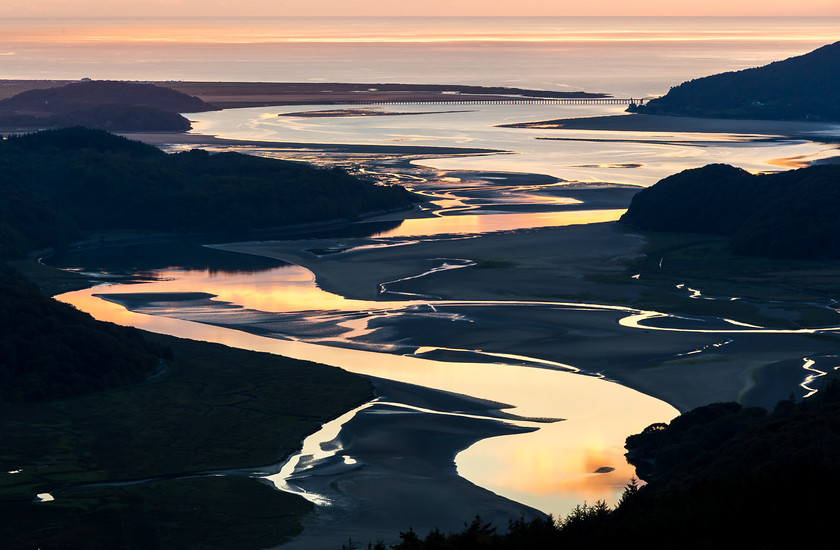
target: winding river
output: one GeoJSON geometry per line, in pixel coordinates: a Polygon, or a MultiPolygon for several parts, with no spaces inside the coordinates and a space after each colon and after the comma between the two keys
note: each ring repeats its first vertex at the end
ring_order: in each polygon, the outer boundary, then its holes
{"type": "MultiPolygon", "coordinates": [[[[634,472],[623,459],[623,439],[652,423],[670,420],[678,412],[669,404],[599,376],[588,375],[564,357],[563,343],[558,341],[557,359],[490,349],[445,347],[436,342],[455,325],[477,331],[512,310],[524,317],[539,318],[559,334],[571,329],[584,352],[602,342],[606,333],[613,330],[620,342],[628,342],[652,331],[675,335],[670,349],[659,348],[674,357],[708,351],[721,345],[720,336],[807,334],[838,331],[840,327],[787,330],[770,329],[715,317],[686,317],[605,304],[543,301],[453,301],[413,294],[385,301],[352,300],[322,290],[311,271],[294,264],[256,272],[224,272],[167,268],[144,274],[153,280],[137,284],[108,284],[62,295],[58,298],[101,319],[153,331],[334,365],[361,374],[413,384],[506,405],[507,422],[527,432],[481,440],[456,456],[458,474],[496,493],[546,512],[563,515],[580,502],[615,501],[634,472]],[[424,333],[430,341],[403,343],[387,341],[388,328],[419,322],[432,324],[424,333]]],[[[330,423],[306,441],[300,454],[264,473],[281,489],[302,493],[318,505],[329,505],[335,496],[306,492],[301,483],[318,463],[331,464],[337,455],[350,467],[356,460],[336,443],[341,427],[369,404],[330,423]]],[[[416,238],[430,239],[428,224],[420,224],[414,232],[407,228],[392,232],[381,243],[416,238]]],[[[439,233],[451,236],[453,228],[444,217],[440,219],[439,233]]],[[[447,266],[446,262],[407,279],[423,277],[447,266]]],[[[580,212],[568,212],[566,222],[581,222],[580,212]]],[[[555,213],[555,223],[562,224],[563,213],[555,213]]],[[[392,403],[392,407],[407,411],[408,406],[392,403]]],[[[454,414],[450,411],[424,411],[436,414],[454,414]]],[[[509,231],[509,219],[499,225],[509,231]]],[[[390,284],[382,281],[386,293],[390,284]]]]}
{"type": "MultiPolygon", "coordinates": [[[[838,327],[781,331],[714,317],[679,316],[606,304],[544,301],[451,301],[410,290],[412,284],[434,273],[471,266],[468,260],[449,258],[431,263],[408,276],[380,281],[381,300],[350,299],[321,290],[313,272],[294,264],[256,272],[233,272],[161,268],[145,274],[146,283],[108,284],[58,297],[98,318],[143,329],[320,362],[362,374],[503,404],[516,434],[483,439],[456,455],[457,473],[483,488],[546,512],[563,515],[582,502],[615,501],[634,473],[623,458],[625,436],[676,416],[676,407],[599,375],[609,365],[662,355],[662,364],[721,352],[731,363],[753,357],[729,341],[734,335],[781,338],[836,331],[838,327]],[[533,331],[553,343],[532,354],[525,346],[506,348],[503,340],[466,346],[460,343],[502,322],[508,331],[533,331]]],[[[248,146],[226,147],[263,155],[342,165],[370,177],[403,182],[435,199],[436,214],[408,220],[359,244],[341,236],[319,241],[318,249],[302,249],[301,254],[338,254],[366,247],[410,247],[416,243],[543,227],[607,222],[617,219],[636,187],[611,183],[648,185],[664,175],[714,158],[761,170],[781,157],[816,158],[828,154],[824,146],[804,139],[768,141],[751,136],[635,133],[613,143],[604,132],[568,134],[568,142],[539,140],[544,131],[498,128],[496,123],[551,118],[544,110],[491,106],[477,110],[407,116],[295,119],[264,108],[206,112],[193,124],[198,131],[229,138],[317,142],[389,144],[450,145],[503,149],[517,152],[486,156],[363,158],[248,146]]],[[[365,407],[332,422],[304,443],[302,454],[265,472],[280,489],[299,492],[322,506],[336,500],[334,495],[306,492],[304,480],[317,464],[335,465],[338,456],[349,469],[357,460],[339,446],[341,428],[365,407]]],[[[803,347],[795,376],[805,380],[809,360],[827,361],[803,347]]],[[[389,403],[391,413],[411,410],[406,404],[389,403]]],[[[744,393],[762,383],[745,380],[744,393]]],[[[588,110],[587,114],[611,114],[610,109],[588,110]]],[[[450,411],[422,411],[426,414],[454,414],[450,411]]],[[[799,340],[789,353],[800,354],[799,340]]],[[[406,106],[418,112],[433,107],[406,106]]]]}
{"type": "MultiPolygon", "coordinates": [[[[607,500],[613,502],[633,473],[623,460],[623,439],[655,421],[668,421],[677,411],[663,402],[596,376],[580,375],[575,366],[523,356],[465,350],[475,360],[452,362],[423,358],[437,350],[417,347],[411,355],[392,354],[390,350],[348,349],[373,320],[384,318],[399,324],[401,317],[426,316],[449,323],[470,317],[462,308],[495,307],[563,308],[604,313],[611,308],[581,304],[441,302],[420,299],[380,302],[350,300],[320,290],[309,270],[292,265],[254,273],[212,273],[205,271],[162,270],[154,274],[155,281],[138,284],[107,284],[57,297],[101,319],[153,331],[330,364],[354,372],[410,383],[509,405],[509,411],[522,419],[510,421],[537,431],[483,440],[457,456],[458,473],[475,483],[507,497],[548,512],[564,513],[582,501],[607,500]],[[253,324],[284,326],[289,319],[317,329],[315,335],[285,334],[280,330],[259,335],[246,332],[253,324]],[[214,299],[165,301],[170,297],[198,292],[213,295],[214,299]],[[340,338],[326,326],[348,328],[340,338]],[[529,419],[565,419],[557,422],[535,421],[529,419]]],[[[334,425],[303,446],[318,449],[323,437],[333,438],[334,425]]],[[[318,503],[329,499],[327,495],[310,497],[318,503]]]]}

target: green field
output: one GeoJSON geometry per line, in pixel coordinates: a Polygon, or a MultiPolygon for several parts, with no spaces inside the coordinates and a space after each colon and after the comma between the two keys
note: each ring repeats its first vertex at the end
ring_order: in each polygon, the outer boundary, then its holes
{"type": "Polygon", "coordinates": [[[670,313],[677,313],[721,316],[742,322],[777,328],[791,328],[833,326],[838,324],[838,312],[824,305],[840,291],[840,262],[832,260],[793,260],[755,257],[733,254],[726,238],[703,235],[675,233],[643,232],[648,243],[642,256],[627,262],[623,273],[589,276],[594,280],[608,284],[633,285],[641,294],[641,298],[629,305],[670,313]],[[679,284],[701,291],[705,299],[691,298],[688,290],[676,288],[679,284]],[[639,276],[630,282],[633,275],[639,276]]]}
{"type": "Polygon", "coordinates": [[[82,540],[85,548],[259,548],[278,543],[300,531],[299,519],[311,507],[304,499],[278,491],[248,477],[185,477],[209,470],[256,468],[276,463],[297,449],[302,438],[318,429],[320,425],[372,397],[369,381],[341,370],[312,363],[147,333],[148,340],[170,347],[174,356],[162,372],[143,382],[93,394],[42,403],[4,404],[0,412],[0,513],[6,520],[0,524],[2,548],[78,548],[82,540]],[[149,479],[158,480],[115,487],[84,485],[149,479]],[[56,498],[53,502],[34,503],[35,495],[46,491],[56,498]]]}

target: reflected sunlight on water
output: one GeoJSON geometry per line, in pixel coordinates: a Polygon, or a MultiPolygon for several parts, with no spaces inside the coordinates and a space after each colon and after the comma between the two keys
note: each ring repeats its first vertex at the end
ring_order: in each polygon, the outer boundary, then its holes
{"type": "Polygon", "coordinates": [[[433,218],[420,218],[404,220],[399,227],[375,235],[375,237],[406,237],[430,235],[461,234],[473,234],[512,230],[524,228],[553,227],[613,221],[617,221],[626,210],[621,208],[612,210],[591,210],[556,212],[516,214],[488,214],[445,216],[433,218]]]}
{"type": "MultiPolygon", "coordinates": [[[[123,287],[123,292],[154,292],[175,293],[199,291],[199,289],[216,295],[215,300],[234,304],[249,309],[277,312],[284,312],[314,310],[347,310],[362,309],[370,306],[368,302],[349,300],[337,295],[325,292],[316,286],[314,276],[306,269],[293,265],[289,265],[268,270],[250,273],[222,274],[212,274],[202,270],[169,270],[162,272],[163,278],[153,284],[151,288],[145,285],[131,285],[123,287]]],[[[117,287],[104,287],[109,294],[117,287]]],[[[97,287],[100,291],[103,287],[97,287]]]]}
{"type": "Polygon", "coordinates": [[[477,42],[570,43],[681,42],[784,41],[831,40],[837,36],[829,18],[804,17],[795,19],[766,17],[739,18],[723,17],[503,17],[410,17],[270,17],[157,17],[53,18],[6,18],[6,39],[12,43],[33,41],[69,44],[91,42],[116,43],[146,42],[236,44],[279,43],[444,43],[477,42]]]}
{"type": "MultiPolygon", "coordinates": [[[[615,502],[633,473],[622,457],[624,438],[654,422],[666,421],[676,415],[676,409],[661,401],[603,379],[561,371],[493,363],[452,363],[262,337],[230,329],[164,317],[133,313],[114,303],[98,299],[93,295],[113,293],[208,292],[240,306],[288,312],[300,307],[300,299],[311,309],[313,300],[324,309],[362,307],[382,309],[389,303],[350,301],[318,291],[307,271],[294,265],[257,274],[211,275],[201,272],[168,271],[164,280],[140,284],[102,286],[61,295],[60,299],[100,319],[172,335],[214,342],[334,365],[350,371],[509,404],[513,414],[528,418],[564,418],[561,422],[530,424],[541,428],[533,433],[485,439],[463,452],[457,458],[459,473],[474,483],[518,501],[555,514],[565,514],[583,499],[615,502]],[[615,468],[609,473],[594,473],[600,468],[615,468]]],[[[393,307],[404,307],[406,302],[389,304],[393,307]]]]}
{"type": "Polygon", "coordinates": [[[802,53],[837,40],[838,17],[815,18],[616,17],[394,18],[207,17],[169,18],[0,18],[0,51],[4,58],[4,78],[78,79],[86,76],[99,79],[273,82],[401,82],[519,86],[540,89],[583,90],[635,96],[658,95],[679,82],[704,75],[756,66],[802,53]]]}
{"type": "MultiPolygon", "coordinates": [[[[426,114],[422,116],[330,117],[299,119],[277,116],[278,107],[233,109],[190,115],[195,133],[212,135],[229,139],[307,143],[392,145],[409,141],[408,145],[479,148],[508,151],[512,154],[492,154],[447,156],[411,161],[414,165],[442,170],[480,170],[549,175],[565,181],[605,182],[648,186],[665,177],[682,170],[719,162],[731,164],[755,172],[778,169],[772,159],[797,156],[813,160],[837,153],[824,144],[803,139],[765,140],[746,134],[669,131],[609,131],[502,127],[503,124],[622,114],[626,107],[619,105],[482,105],[464,112],[426,114]]],[[[406,105],[399,109],[412,112],[436,111],[440,106],[406,105]]],[[[276,150],[272,156],[283,157],[283,150],[276,150]]],[[[317,109],[313,104],[300,109],[317,109]]],[[[404,154],[412,154],[409,146],[404,154]]]]}

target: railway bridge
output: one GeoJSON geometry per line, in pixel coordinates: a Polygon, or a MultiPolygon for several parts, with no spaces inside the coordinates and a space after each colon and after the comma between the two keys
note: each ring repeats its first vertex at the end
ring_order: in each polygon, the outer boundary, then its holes
{"type": "Polygon", "coordinates": [[[500,105],[519,104],[536,105],[569,104],[575,105],[596,104],[629,105],[633,104],[638,105],[655,98],[625,98],[603,97],[593,98],[589,97],[573,98],[530,98],[524,97],[496,98],[479,98],[475,97],[465,98],[455,96],[451,98],[431,98],[393,99],[336,101],[335,104],[344,105],[456,105],[500,105]]]}

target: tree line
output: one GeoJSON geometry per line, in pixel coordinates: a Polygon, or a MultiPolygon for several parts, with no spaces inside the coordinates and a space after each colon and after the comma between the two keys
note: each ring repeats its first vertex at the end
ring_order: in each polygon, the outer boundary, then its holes
{"type": "Polygon", "coordinates": [[[804,55],[776,62],[760,67],[713,75],[688,81],[672,88],[665,96],[652,100],[646,104],[631,106],[631,111],[647,114],[658,114],[703,117],[779,120],[812,120],[835,121],[840,119],[840,42],[835,42],[804,55]]]}
{"type": "Polygon", "coordinates": [[[732,250],[738,254],[775,258],[804,259],[840,259],[840,218],[836,214],[840,206],[840,165],[819,165],[777,173],[755,174],[724,164],[712,164],[701,168],[686,170],[668,177],[636,194],[621,221],[645,230],[721,235],[729,237],[732,250]]]}
{"type": "Polygon", "coordinates": [[[158,368],[169,355],[169,350],[148,342],[139,330],[97,321],[87,314],[49,298],[17,271],[4,264],[0,264],[0,338],[0,403],[43,401],[94,392],[129,383],[141,381],[158,368]]]}
{"type": "MultiPolygon", "coordinates": [[[[19,258],[36,249],[64,246],[94,231],[118,230],[223,233],[337,219],[351,220],[366,212],[409,206],[416,198],[402,187],[377,185],[357,179],[343,171],[317,169],[307,165],[234,153],[211,154],[197,150],[169,155],[154,147],[98,130],[76,127],[8,137],[0,142],[0,260],[19,258]]],[[[166,351],[147,343],[139,331],[99,322],[71,307],[48,299],[14,270],[2,264],[0,274],[0,402],[47,400],[92,392],[141,380],[157,368],[166,351]]]]}
{"type": "Polygon", "coordinates": [[[230,233],[333,220],[353,220],[368,212],[409,207],[417,198],[401,186],[382,186],[356,178],[339,169],[320,169],[304,164],[230,152],[211,154],[200,149],[169,155],[154,147],[98,130],[75,127],[10,137],[0,142],[0,190],[7,199],[0,203],[0,259],[9,259],[36,248],[62,245],[78,237],[81,231],[125,230],[149,230],[175,232],[230,233]]]}

